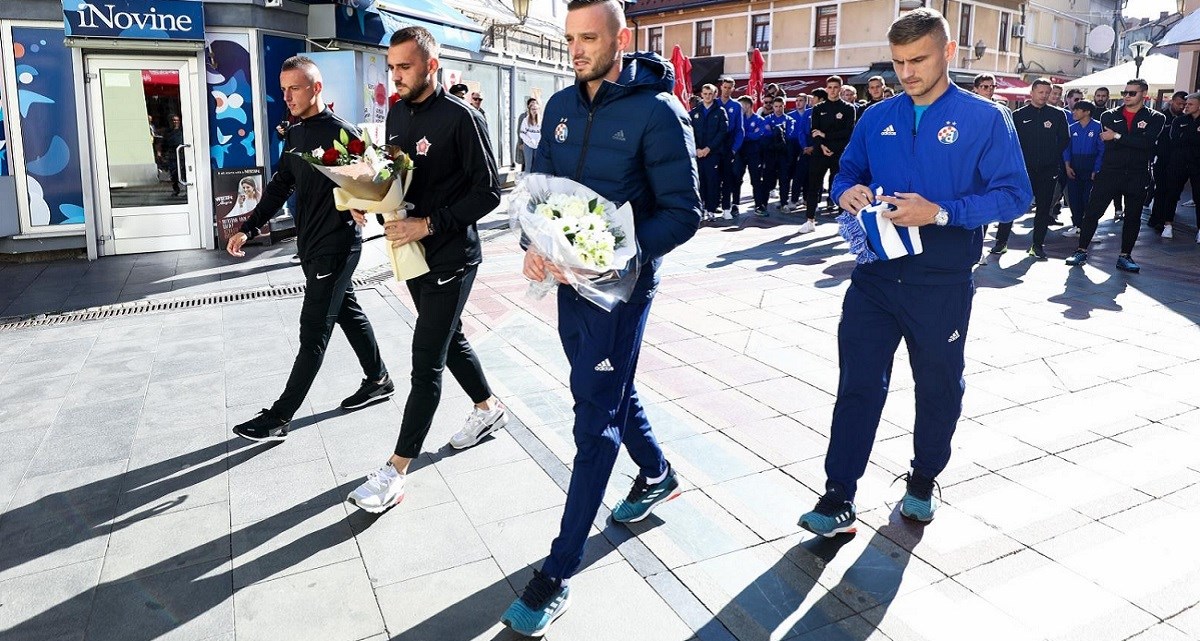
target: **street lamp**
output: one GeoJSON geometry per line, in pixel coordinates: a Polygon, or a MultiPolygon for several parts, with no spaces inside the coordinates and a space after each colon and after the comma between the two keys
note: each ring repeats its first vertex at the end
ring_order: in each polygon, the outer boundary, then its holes
{"type": "Polygon", "coordinates": [[[974,59],[979,61],[983,57],[986,51],[986,45],[983,40],[979,40],[973,47],[974,59]]]}
{"type": "Polygon", "coordinates": [[[1135,76],[1141,78],[1140,68],[1151,48],[1155,45],[1150,42],[1142,40],[1130,44],[1129,47],[1133,55],[1135,63],[1135,76]]]}
{"type": "Polygon", "coordinates": [[[523,24],[526,20],[529,14],[530,2],[532,0],[513,0],[513,10],[520,24],[523,24]]]}

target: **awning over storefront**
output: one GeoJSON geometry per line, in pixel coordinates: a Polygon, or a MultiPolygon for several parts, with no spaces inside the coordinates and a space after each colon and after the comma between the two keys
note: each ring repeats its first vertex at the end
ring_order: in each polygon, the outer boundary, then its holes
{"type": "MultiPolygon", "coordinates": [[[[1099,87],[1110,87],[1114,93],[1125,86],[1128,80],[1137,77],[1137,67],[1135,61],[1130,61],[1069,82],[1063,85],[1067,88],[1079,88],[1089,94],[1099,87]]],[[[1174,91],[1178,60],[1162,54],[1151,54],[1144,59],[1140,69],[1140,77],[1147,81],[1152,96],[1160,91],[1174,91]]]]}
{"type": "MultiPolygon", "coordinates": [[[[847,71],[800,75],[786,74],[768,72],[764,74],[764,85],[776,84],[786,91],[789,97],[793,97],[801,92],[806,94],[819,87],[824,88],[828,77],[832,75],[839,75],[844,78],[860,73],[861,67],[847,71]]],[[[745,94],[748,77],[740,77],[744,74],[737,74],[733,76],[737,84],[734,91],[734,95],[745,94]]]]}
{"type": "Polygon", "coordinates": [[[995,95],[1011,100],[1019,100],[1028,97],[1031,84],[1024,81],[1017,77],[997,76],[996,81],[995,95]]]}
{"type": "Polygon", "coordinates": [[[1166,47],[1172,45],[1200,43],[1200,11],[1193,11],[1174,25],[1156,45],[1158,47],[1166,47]]]}
{"type": "Polygon", "coordinates": [[[309,36],[316,40],[326,40],[385,47],[394,32],[409,26],[419,26],[428,29],[440,45],[476,52],[481,48],[484,28],[447,5],[443,0],[404,0],[403,5],[375,1],[364,8],[345,6],[322,5],[309,7],[309,36]]]}

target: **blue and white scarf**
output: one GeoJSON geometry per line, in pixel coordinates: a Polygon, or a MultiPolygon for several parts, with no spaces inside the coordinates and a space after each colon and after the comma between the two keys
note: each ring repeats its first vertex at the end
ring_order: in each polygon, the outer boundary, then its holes
{"type": "Polygon", "coordinates": [[[857,262],[861,264],[919,254],[923,251],[919,227],[908,227],[898,226],[882,214],[895,209],[894,205],[878,201],[878,197],[884,193],[882,187],[875,187],[876,200],[856,214],[844,212],[838,217],[839,233],[849,244],[850,253],[855,254],[857,262]]]}

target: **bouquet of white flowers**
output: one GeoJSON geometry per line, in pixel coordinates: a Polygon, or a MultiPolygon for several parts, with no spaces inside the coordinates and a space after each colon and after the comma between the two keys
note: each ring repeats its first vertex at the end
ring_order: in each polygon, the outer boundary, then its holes
{"type": "MultiPolygon", "coordinates": [[[[354,209],[380,214],[382,222],[403,219],[411,207],[403,201],[412,178],[413,164],[410,158],[396,147],[374,145],[368,133],[361,138],[351,138],[344,129],[331,147],[297,154],[337,185],[333,191],[336,208],[343,211],[354,209]]],[[[405,280],[425,274],[429,271],[425,258],[424,247],[418,240],[398,247],[388,244],[387,248],[394,275],[397,280],[405,280]]]]}
{"type": "MultiPolygon", "coordinates": [[[[541,174],[527,174],[510,197],[510,218],[522,233],[522,242],[562,269],[573,288],[582,296],[610,312],[618,302],[628,301],[640,274],[640,260],[634,229],[633,213],[628,203],[618,207],[584,186],[569,179],[541,174]]],[[[558,283],[548,274],[547,279],[530,287],[530,296],[540,299],[558,283]]]]}
{"type": "Polygon", "coordinates": [[[877,197],[883,194],[883,187],[875,187],[876,200],[872,204],[862,209],[857,215],[844,211],[838,218],[840,235],[847,241],[851,253],[855,255],[858,263],[863,264],[881,260],[888,260],[903,256],[920,254],[923,250],[919,227],[899,227],[882,214],[896,208],[892,205],[879,201],[877,197]]]}

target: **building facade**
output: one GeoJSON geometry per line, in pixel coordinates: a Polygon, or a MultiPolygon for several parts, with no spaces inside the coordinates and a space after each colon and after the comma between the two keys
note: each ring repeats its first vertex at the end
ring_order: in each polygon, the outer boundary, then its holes
{"type": "MultiPolygon", "coordinates": [[[[891,69],[886,33],[893,19],[903,11],[900,0],[774,0],[751,2],[711,0],[641,0],[626,11],[631,27],[635,29],[639,48],[654,50],[669,57],[676,44],[684,54],[711,64],[698,65],[703,70],[717,69],[742,81],[749,76],[748,51],[758,48],[765,58],[765,80],[785,83],[802,92],[834,72],[848,78],[864,72],[891,69]]],[[[1017,79],[1050,76],[1063,80],[1091,73],[1084,42],[1091,27],[1105,19],[1102,11],[1094,12],[1086,0],[1043,0],[1024,4],[1015,0],[924,0],[946,16],[960,51],[951,67],[952,79],[963,83],[984,70],[1015,81],[1011,84],[1025,86],[1017,79]]]]}
{"type": "MultiPolygon", "coordinates": [[[[560,32],[534,16],[519,20],[511,13],[470,18],[441,0],[305,0],[226,0],[113,0],[92,4],[77,0],[26,0],[0,3],[0,254],[85,249],[90,258],[120,254],[202,248],[219,249],[252,207],[284,148],[276,127],[287,119],[277,76],[283,59],[302,52],[314,57],[324,72],[326,104],[350,122],[381,127],[393,90],[386,66],[386,42],[396,30],[412,24],[428,27],[443,45],[441,83],[464,82],[486,97],[483,105],[499,165],[512,168],[516,117],[523,111],[525,96],[546,95],[572,80],[560,32]],[[527,44],[510,52],[496,44],[519,39],[527,44]]],[[[548,12],[562,0],[538,0],[548,12]]]]}

